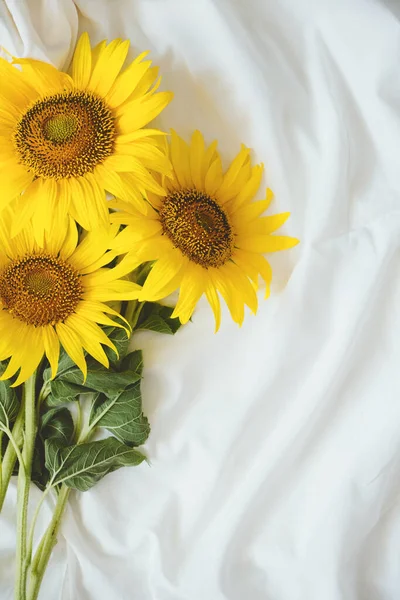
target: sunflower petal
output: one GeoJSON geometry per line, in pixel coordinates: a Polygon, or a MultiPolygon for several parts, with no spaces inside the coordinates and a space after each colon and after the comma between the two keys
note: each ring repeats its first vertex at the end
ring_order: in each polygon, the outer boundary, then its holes
{"type": "Polygon", "coordinates": [[[72,63],[72,78],[76,87],[80,89],[85,89],[89,82],[92,64],[92,56],[90,42],[88,33],[84,32],[80,37],[76,46],[72,63]]]}
{"type": "Polygon", "coordinates": [[[56,324],[56,331],[61,343],[73,362],[79,367],[83,374],[83,380],[85,381],[87,374],[87,366],[83,351],[82,345],[76,332],[68,326],[68,318],[65,324],[60,322],[56,324]]]}
{"type": "Polygon", "coordinates": [[[283,250],[291,248],[295,246],[299,243],[299,240],[295,238],[287,236],[267,235],[239,235],[236,239],[236,243],[239,248],[249,251],[259,253],[269,253],[283,250]]]}
{"type": "Polygon", "coordinates": [[[59,340],[55,331],[52,326],[47,326],[42,328],[43,336],[44,348],[46,355],[51,367],[51,377],[53,380],[57,373],[58,368],[59,354],[59,340]]]}

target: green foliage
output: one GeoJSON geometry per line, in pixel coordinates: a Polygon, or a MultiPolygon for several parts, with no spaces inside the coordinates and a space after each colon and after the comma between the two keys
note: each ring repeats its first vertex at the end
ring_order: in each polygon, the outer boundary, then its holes
{"type": "Polygon", "coordinates": [[[14,421],[18,413],[20,403],[16,392],[14,388],[10,387],[9,381],[0,381],[0,429],[3,425],[3,427],[9,428],[11,423],[14,421]]]}
{"type": "Polygon", "coordinates": [[[136,328],[138,330],[149,330],[170,335],[175,334],[181,325],[179,319],[170,317],[175,309],[173,308],[156,303],[147,302],[144,306],[141,312],[136,328]]]}
{"type": "Polygon", "coordinates": [[[46,467],[50,473],[52,486],[56,486],[62,483],[76,490],[87,491],[107,474],[124,466],[136,466],[145,460],[145,456],[138,451],[128,447],[113,437],[102,440],[64,447],[58,443],[51,440],[46,440],[46,467]]]}

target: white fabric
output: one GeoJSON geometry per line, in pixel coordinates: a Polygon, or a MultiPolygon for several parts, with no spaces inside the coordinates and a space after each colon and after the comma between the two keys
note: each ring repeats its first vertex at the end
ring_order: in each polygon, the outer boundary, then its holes
{"type": "MultiPolygon", "coordinates": [[[[292,211],[284,231],[301,239],[299,248],[273,257],[274,279],[272,298],[261,305],[257,318],[249,315],[240,331],[226,315],[220,333],[215,337],[210,308],[202,302],[193,320],[173,338],[149,334],[138,334],[135,343],[145,352],[144,405],[153,427],[147,449],[152,465],[115,472],[86,494],[73,494],[61,536],[44,583],[41,600],[397,600],[400,588],[400,377],[400,250],[400,143],[400,6],[398,0],[99,0],[0,0],[0,43],[13,53],[47,59],[64,68],[69,62],[78,33],[88,30],[93,42],[118,36],[132,40],[132,54],[149,49],[163,76],[163,88],[175,91],[175,99],[157,122],[162,128],[174,127],[185,136],[199,127],[209,141],[217,136],[226,161],[232,158],[243,142],[254,148],[254,159],[266,162],[268,183],[276,193],[273,212],[292,211]]],[[[12,598],[15,486],[0,522],[0,599],[12,598]]],[[[40,523],[43,528],[49,514],[47,506],[40,523]]]]}

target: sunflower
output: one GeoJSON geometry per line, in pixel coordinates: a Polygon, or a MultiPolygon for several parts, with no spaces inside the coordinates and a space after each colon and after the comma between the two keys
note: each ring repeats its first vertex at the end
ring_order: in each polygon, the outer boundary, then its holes
{"type": "Polygon", "coordinates": [[[78,243],[77,223],[70,217],[65,217],[66,221],[45,234],[43,248],[34,239],[33,227],[30,223],[11,240],[8,231],[16,216],[9,208],[5,208],[0,221],[0,331],[0,360],[10,359],[1,379],[9,379],[20,369],[15,385],[25,382],[35,370],[45,353],[51,366],[53,378],[57,373],[60,343],[71,358],[81,370],[85,379],[87,370],[84,350],[108,368],[108,360],[102,345],[117,350],[98,324],[123,327],[110,317],[121,317],[106,302],[137,298],[139,286],[122,278],[138,263],[135,258],[126,257],[114,268],[105,267],[117,254],[106,250],[119,230],[116,224],[107,229],[90,232],[78,243]]]}
{"type": "Polygon", "coordinates": [[[12,201],[19,216],[10,233],[14,236],[32,218],[37,242],[43,243],[44,230],[49,230],[55,213],[69,213],[83,228],[90,230],[109,222],[105,191],[118,196],[141,207],[148,191],[163,194],[162,189],[149,173],[149,169],[157,173],[169,174],[170,170],[169,162],[154,140],[163,132],[143,127],[158,115],[171,100],[172,92],[158,92],[157,70],[145,58],[148,52],[141,53],[126,69],[122,70],[129,48],[129,42],[117,39],[108,44],[104,41],[91,50],[88,34],[84,33],[77,44],[72,63],[71,75],[59,71],[50,64],[29,58],[13,59],[12,63],[0,58],[0,184],[2,195],[0,209],[12,201]]]}
{"type": "Polygon", "coordinates": [[[261,182],[263,165],[251,166],[250,149],[244,146],[224,173],[216,141],[206,148],[201,132],[195,131],[189,145],[172,130],[171,142],[167,149],[173,166],[173,177],[169,180],[164,178],[165,195],[149,194],[147,214],[143,215],[126,203],[118,200],[112,202],[112,206],[119,211],[110,216],[112,222],[128,226],[113,240],[112,247],[119,252],[132,253],[143,261],[156,261],[142,289],[139,300],[158,301],[180,287],[179,299],[173,314],[183,323],[189,320],[200,297],[205,294],[213,310],[218,330],[220,323],[220,294],[225,301],[235,322],[242,325],[245,304],[255,313],[257,309],[257,289],[260,276],[265,281],[267,298],[272,274],[270,265],[263,254],[291,248],[299,242],[296,238],[273,234],[288,218],[289,212],[262,217],[274,195],[267,188],[266,199],[252,202],[261,182]]]}

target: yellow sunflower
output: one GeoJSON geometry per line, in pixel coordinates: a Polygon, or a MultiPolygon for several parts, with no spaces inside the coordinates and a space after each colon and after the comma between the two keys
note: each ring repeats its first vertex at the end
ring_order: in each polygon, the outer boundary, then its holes
{"type": "Polygon", "coordinates": [[[241,325],[244,318],[244,304],[255,313],[257,309],[257,291],[259,276],[264,280],[268,297],[271,277],[271,267],[263,254],[291,248],[299,242],[296,238],[273,234],[288,218],[289,212],[262,217],[273,197],[271,190],[267,189],[266,198],[257,202],[252,201],[260,185],[264,165],[251,166],[250,149],[244,146],[224,173],[216,141],[206,148],[201,132],[195,131],[189,145],[172,130],[171,142],[167,150],[173,166],[173,176],[171,180],[164,178],[165,195],[149,194],[147,214],[140,214],[134,207],[118,200],[111,203],[118,211],[111,216],[112,223],[128,225],[113,241],[112,247],[119,252],[133,253],[141,261],[156,261],[142,289],[139,300],[158,301],[180,287],[179,299],[173,314],[184,323],[189,320],[200,297],[205,294],[213,310],[218,330],[220,322],[220,294],[227,304],[234,321],[241,325]]]}
{"type": "Polygon", "coordinates": [[[71,217],[67,217],[65,223],[45,234],[43,248],[34,240],[33,227],[29,224],[11,240],[9,234],[11,224],[17,216],[7,207],[3,212],[0,224],[0,360],[11,358],[1,379],[9,379],[20,369],[15,385],[21,384],[30,377],[45,353],[50,363],[53,378],[57,373],[60,343],[85,376],[87,369],[83,349],[108,368],[108,359],[101,344],[116,349],[98,324],[120,326],[110,316],[119,317],[118,313],[105,303],[112,301],[136,299],[140,286],[121,278],[132,270],[132,259],[126,257],[114,268],[105,268],[117,254],[107,250],[118,231],[118,224],[106,229],[90,232],[79,244],[76,224],[71,217]]]}
{"type": "Polygon", "coordinates": [[[49,230],[55,213],[68,213],[84,228],[90,231],[102,223],[108,224],[108,213],[105,191],[141,206],[148,190],[162,194],[162,190],[148,170],[164,174],[170,173],[169,162],[152,137],[163,133],[157,130],[142,128],[162,111],[172,98],[171,92],[158,92],[157,71],[145,57],[148,53],[143,53],[122,71],[129,47],[129,42],[117,39],[108,44],[104,41],[91,50],[88,34],[84,33],[77,44],[72,63],[71,75],[59,71],[50,64],[32,59],[13,59],[13,64],[0,57],[0,186],[2,193],[0,209],[12,201],[19,216],[10,233],[14,236],[32,218],[38,243],[43,242],[43,230],[49,230]]]}

